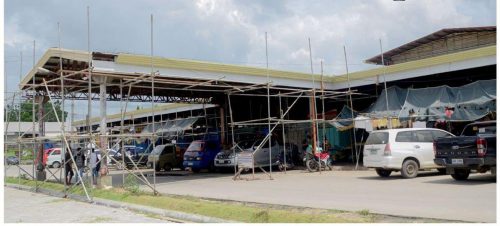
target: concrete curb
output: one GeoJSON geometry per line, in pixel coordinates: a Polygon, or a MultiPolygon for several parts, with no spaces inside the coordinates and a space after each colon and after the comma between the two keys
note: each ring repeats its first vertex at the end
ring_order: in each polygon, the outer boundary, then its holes
{"type": "MultiPolygon", "coordinates": [[[[166,217],[171,218],[175,220],[198,223],[237,223],[234,221],[230,221],[217,218],[175,211],[139,205],[126,203],[115,201],[98,198],[94,198],[92,203],[98,205],[115,208],[127,209],[143,213],[147,213],[166,217]]],[[[34,191],[34,188],[28,186],[11,184],[5,183],[5,186],[11,188],[27,191],[40,193],[60,198],[64,198],[64,193],[57,191],[41,188],[36,191],[34,191]]],[[[83,202],[89,202],[85,196],[76,195],[68,194],[67,198],[83,202]]]]}

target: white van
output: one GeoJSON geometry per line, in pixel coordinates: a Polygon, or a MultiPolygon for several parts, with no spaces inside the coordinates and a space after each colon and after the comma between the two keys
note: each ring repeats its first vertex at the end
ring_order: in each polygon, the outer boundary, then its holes
{"type": "Polygon", "coordinates": [[[403,129],[392,129],[375,131],[370,134],[364,146],[363,155],[363,163],[366,168],[375,168],[378,175],[382,177],[388,177],[392,171],[401,171],[401,175],[405,178],[412,178],[417,176],[419,170],[438,169],[442,174],[446,169],[435,164],[433,160],[434,159],[433,144],[434,140],[441,137],[453,137],[454,135],[444,130],[429,128],[407,128],[403,129]]]}
{"type": "Polygon", "coordinates": [[[61,150],[60,148],[55,148],[48,154],[47,159],[47,166],[54,168],[58,168],[61,167],[63,160],[61,150]]]}

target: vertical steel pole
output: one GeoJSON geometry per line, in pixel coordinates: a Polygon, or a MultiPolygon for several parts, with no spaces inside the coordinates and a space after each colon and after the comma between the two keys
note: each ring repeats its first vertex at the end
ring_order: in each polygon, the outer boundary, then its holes
{"type": "Polygon", "coordinates": [[[237,174],[237,164],[238,164],[235,147],[236,143],[235,142],[234,125],[232,110],[231,100],[230,95],[230,93],[227,93],[228,98],[228,102],[230,115],[231,128],[232,138],[232,144],[234,160],[236,162],[232,163],[234,164],[234,168],[235,178],[237,174]]]}

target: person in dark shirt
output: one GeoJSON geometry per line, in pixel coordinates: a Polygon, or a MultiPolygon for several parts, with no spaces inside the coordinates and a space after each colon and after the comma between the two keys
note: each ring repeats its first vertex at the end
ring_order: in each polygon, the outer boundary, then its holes
{"type": "Polygon", "coordinates": [[[70,149],[67,149],[66,153],[65,154],[65,168],[66,184],[71,185],[71,181],[74,175],[74,173],[72,167],[73,161],[71,160],[70,149]]]}
{"type": "Polygon", "coordinates": [[[85,164],[85,156],[81,148],[78,148],[76,152],[75,159],[75,164],[77,168],[78,171],[76,177],[77,183],[81,182],[82,181],[85,164]]]}

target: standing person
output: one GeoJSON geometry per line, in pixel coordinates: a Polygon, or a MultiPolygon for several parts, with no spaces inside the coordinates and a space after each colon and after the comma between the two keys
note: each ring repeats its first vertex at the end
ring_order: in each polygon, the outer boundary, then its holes
{"type": "Polygon", "coordinates": [[[65,169],[65,173],[66,179],[65,177],[66,183],[67,185],[71,185],[71,181],[74,175],[74,173],[72,167],[73,161],[71,160],[71,156],[69,152],[72,150],[68,148],[65,154],[65,165],[64,163],[65,169]]]}
{"type": "Polygon", "coordinates": [[[80,183],[82,181],[85,164],[85,156],[81,148],[78,148],[75,156],[75,164],[77,168],[78,172],[77,171],[77,176],[75,177],[77,181],[77,183],[80,183]]]}
{"type": "Polygon", "coordinates": [[[95,185],[97,184],[97,179],[99,175],[100,163],[100,158],[98,153],[92,148],[91,150],[90,161],[90,166],[92,170],[92,174],[94,186],[95,185]]]}

